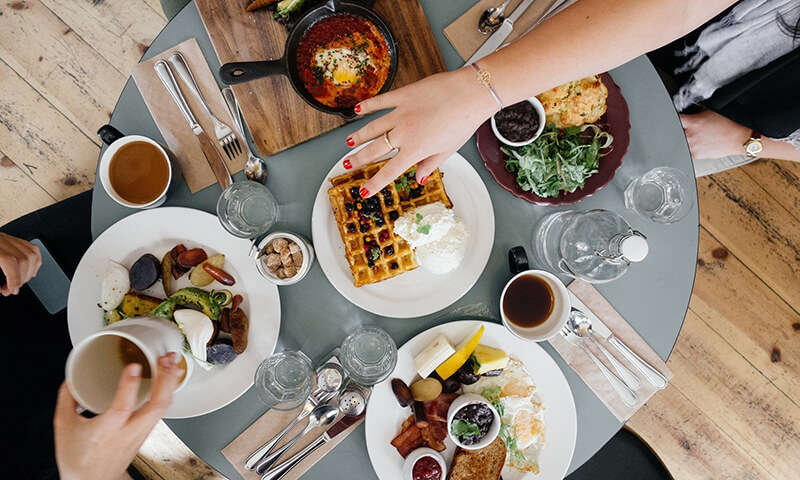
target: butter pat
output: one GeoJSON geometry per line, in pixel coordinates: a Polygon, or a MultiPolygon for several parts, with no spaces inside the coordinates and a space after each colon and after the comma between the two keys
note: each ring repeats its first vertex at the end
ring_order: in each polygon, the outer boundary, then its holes
{"type": "Polygon", "coordinates": [[[427,345],[414,359],[414,365],[416,370],[422,378],[426,378],[443,362],[455,353],[455,349],[444,335],[440,334],[434,341],[427,345]]]}

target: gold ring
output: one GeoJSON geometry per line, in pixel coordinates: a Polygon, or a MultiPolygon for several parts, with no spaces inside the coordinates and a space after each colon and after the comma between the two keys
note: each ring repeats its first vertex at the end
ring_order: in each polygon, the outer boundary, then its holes
{"type": "Polygon", "coordinates": [[[383,136],[384,141],[391,151],[397,150],[397,148],[392,145],[389,139],[388,132],[385,132],[383,136]]]}

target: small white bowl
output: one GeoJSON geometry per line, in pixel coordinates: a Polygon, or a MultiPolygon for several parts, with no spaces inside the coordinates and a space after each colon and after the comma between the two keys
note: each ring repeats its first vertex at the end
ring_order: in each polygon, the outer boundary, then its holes
{"type": "Polygon", "coordinates": [[[257,269],[266,279],[278,285],[291,285],[300,281],[307,273],[310,269],[314,261],[314,249],[310,242],[303,237],[289,232],[273,232],[265,237],[259,244],[255,259],[257,269]],[[262,260],[262,257],[267,245],[277,238],[285,238],[294,242],[298,245],[303,256],[303,263],[294,276],[289,278],[279,278],[271,272],[262,260]]]}
{"type": "Polygon", "coordinates": [[[418,460],[424,457],[430,457],[435,459],[438,463],[442,471],[440,479],[447,479],[447,467],[443,458],[439,452],[427,447],[414,449],[406,458],[403,467],[403,480],[413,480],[413,466],[418,460]]]}
{"type": "Polygon", "coordinates": [[[535,96],[527,99],[528,102],[531,103],[538,115],[539,125],[533,136],[528,140],[521,142],[513,142],[507,139],[500,134],[497,128],[495,117],[496,114],[492,116],[490,122],[492,130],[497,139],[508,146],[517,147],[528,145],[537,139],[543,131],[545,124],[545,120],[546,120],[544,108],[540,101],[535,96]]]}
{"type": "Polygon", "coordinates": [[[476,394],[463,394],[456,398],[451,405],[448,411],[447,422],[447,429],[448,435],[457,446],[467,450],[478,450],[492,443],[499,434],[501,423],[500,417],[495,409],[488,400],[481,396],[476,394]],[[484,438],[480,441],[471,445],[465,445],[460,442],[456,436],[451,433],[451,425],[455,414],[465,406],[477,403],[487,405],[493,414],[493,422],[484,438]]]}

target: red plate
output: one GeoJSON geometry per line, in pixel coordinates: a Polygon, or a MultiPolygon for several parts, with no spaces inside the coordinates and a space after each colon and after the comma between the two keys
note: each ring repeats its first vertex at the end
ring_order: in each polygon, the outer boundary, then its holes
{"type": "Polygon", "coordinates": [[[501,151],[499,142],[493,133],[488,119],[476,132],[477,138],[477,147],[486,167],[499,185],[513,195],[536,205],[565,205],[575,203],[595,193],[610,182],[621,165],[630,143],[630,129],[628,105],[619,88],[608,73],[602,73],[601,78],[608,90],[607,111],[596,123],[601,129],[610,133],[615,139],[608,149],[601,151],[598,172],[587,179],[583,188],[578,189],[571,193],[562,192],[556,197],[543,198],[531,192],[524,192],[516,182],[516,176],[505,169],[505,161],[508,157],[501,151]]]}

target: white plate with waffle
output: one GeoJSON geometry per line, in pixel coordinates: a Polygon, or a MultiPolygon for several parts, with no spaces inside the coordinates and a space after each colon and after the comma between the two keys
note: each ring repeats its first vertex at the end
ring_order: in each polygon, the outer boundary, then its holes
{"type": "Polygon", "coordinates": [[[443,275],[438,275],[428,272],[421,267],[379,282],[356,287],[351,269],[346,256],[346,252],[330,202],[328,192],[332,185],[330,179],[349,172],[342,165],[343,158],[338,160],[326,176],[319,189],[314,204],[312,216],[312,231],[314,247],[321,267],[327,278],[338,291],[352,303],[375,314],[395,318],[409,318],[422,316],[442,310],[460,299],[476,282],[484,270],[492,249],[494,237],[494,215],[492,203],[487,190],[479,175],[464,157],[456,153],[439,166],[447,194],[452,202],[455,215],[462,220],[469,234],[465,258],[455,270],[443,275]]]}

